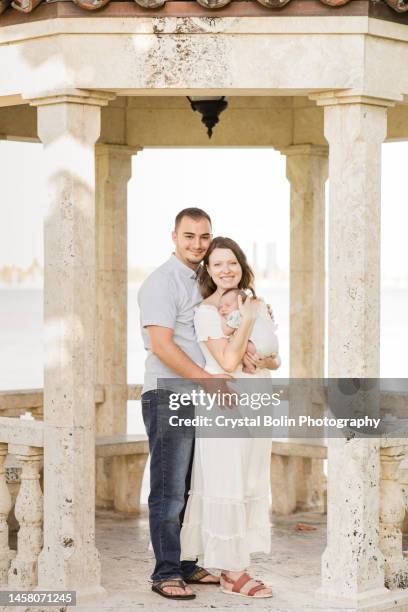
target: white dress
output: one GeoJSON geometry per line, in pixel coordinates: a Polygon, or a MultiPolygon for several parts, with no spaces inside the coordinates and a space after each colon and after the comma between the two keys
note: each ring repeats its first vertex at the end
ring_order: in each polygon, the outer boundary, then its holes
{"type": "MultiPolygon", "coordinates": [[[[181,542],[181,559],[194,559],[198,557],[204,567],[238,571],[249,567],[251,553],[259,552],[270,553],[271,526],[269,513],[271,438],[204,438],[196,437],[190,491],[180,536],[181,542]]],[[[194,322],[198,341],[206,359],[205,370],[211,373],[224,373],[204,343],[206,339],[225,337],[222,330],[220,317],[216,308],[203,303],[196,311],[194,322]]],[[[241,364],[232,375],[236,377],[254,376],[243,372],[241,364]]],[[[260,370],[255,377],[270,377],[268,370],[260,370]]]]}

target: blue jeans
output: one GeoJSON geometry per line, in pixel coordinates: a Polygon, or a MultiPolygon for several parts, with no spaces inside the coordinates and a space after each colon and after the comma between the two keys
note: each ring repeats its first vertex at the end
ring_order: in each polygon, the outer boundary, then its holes
{"type": "MultiPolygon", "coordinates": [[[[150,579],[156,581],[168,578],[189,578],[197,568],[197,561],[180,561],[180,530],[183,519],[190,486],[194,447],[194,429],[169,426],[168,418],[176,413],[169,409],[169,392],[161,389],[148,391],[142,395],[142,413],[149,441],[150,457],[150,493],[148,498],[150,533],[156,564],[150,579]]],[[[176,416],[190,418],[194,417],[194,406],[180,407],[176,416]]]]}

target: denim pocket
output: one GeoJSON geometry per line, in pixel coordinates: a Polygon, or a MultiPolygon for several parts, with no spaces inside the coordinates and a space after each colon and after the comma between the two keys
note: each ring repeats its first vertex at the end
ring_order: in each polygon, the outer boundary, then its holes
{"type": "Polygon", "coordinates": [[[151,413],[151,400],[149,399],[145,399],[141,398],[142,415],[147,434],[148,436],[149,434],[150,427],[151,413]]]}
{"type": "Polygon", "coordinates": [[[145,410],[150,408],[151,399],[144,399],[142,398],[141,400],[142,410],[145,410]]]}

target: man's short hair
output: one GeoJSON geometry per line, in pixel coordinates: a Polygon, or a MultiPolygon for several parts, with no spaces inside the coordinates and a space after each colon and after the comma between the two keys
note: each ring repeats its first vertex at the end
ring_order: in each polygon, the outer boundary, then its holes
{"type": "Polygon", "coordinates": [[[175,229],[176,231],[182,219],[186,216],[198,221],[203,218],[206,218],[209,222],[211,226],[212,224],[211,219],[209,215],[203,210],[199,208],[195,207],[190,207],[182,210],[178,213],[175,219],[175,229]]]}

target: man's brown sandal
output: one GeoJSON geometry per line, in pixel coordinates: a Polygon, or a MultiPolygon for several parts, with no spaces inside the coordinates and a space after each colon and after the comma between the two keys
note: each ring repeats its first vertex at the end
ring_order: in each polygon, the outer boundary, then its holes
{"type": "Polygon", "coordinates": [[[205,577],[211,575],[207,570],[201,567],[197,567],[193,575],[188,578],[184,579],[186,583],[191,584],[211,585],[215,585],[219,586],[220,582],[219,579],[216,581],[207,581],[201,580],[205,577]]]}
{"type": "Polygon", "coordinates": [[[151,589],[155,592],[166,598],[178,600],[190,600],[195,598],[196,594],[175,595],[169,593],[164,590],[165,587],[177,587],[185,589],[186,583],[181,579],[164,579],[153,583],[151,589]]]}
{"type": "Polygon", "coordinates": [[[269,588],[263,583],[250,577],[247,573],[244,573],[235,581],[228,576],[222,572],[221,575],[222,579],[229,583],[233,585],[231,590],[226,589],[221,587],[222,592],[229,594],[238,595],[246,597],[259,598],[268,598],[273,596],[272,592],[271,594],[257,595],[254,594],[263,589],[269,588]],[[258,583],[253,587],[246,593],[241,591],[242,587],[246,584],[251,580],[258,583]]]}

